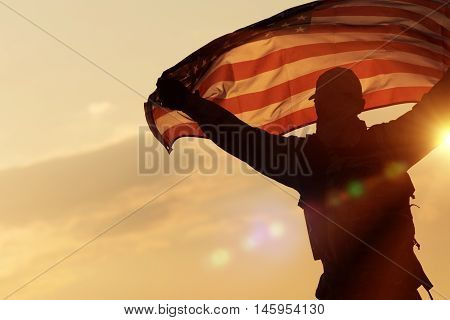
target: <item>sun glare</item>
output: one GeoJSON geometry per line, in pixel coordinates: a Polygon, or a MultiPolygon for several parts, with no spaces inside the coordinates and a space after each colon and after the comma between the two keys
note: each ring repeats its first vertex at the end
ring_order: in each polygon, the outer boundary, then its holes
{"type": "Polygon", "coordinates": [[[446,148],[450,148],[450,131],[448,131],[444,134],[443,139],[443,144],[446,148]]]}

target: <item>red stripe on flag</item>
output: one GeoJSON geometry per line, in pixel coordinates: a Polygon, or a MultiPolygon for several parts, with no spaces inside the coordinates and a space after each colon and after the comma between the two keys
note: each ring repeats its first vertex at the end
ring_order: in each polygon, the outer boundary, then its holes
{"type": "MultiPolygon", "coordinates": [[[[231,112],[235,114],[252,110],[256,110],[271,104],[282,101],[293,95],[315,88],[316,81],[321,74],[333,68],[325,68],[280,84],[262,91],[250,93],[226,99],[214,99],[213,101],[231,112]]],[[[364,79],[383,74],[400,73],[406,73],[417,74],[439,78],[443,75],[443,71],[430,68],[402,62],[397,61],[381,60],[375,59],[373,60],[365,60],[356,64],[347,64],[340,66],[346,68],[351,68],[357,75],[359,79],[364,79]]]]}
{"type": "Polygon", "coordinates": [[[314,123],[317,119],[315,108],[312,106],[307,108],[296,111],[274,121],[264,125],[260,128],[274,134],[283,134],[294,130],[301,127],[314,123]]]}
{"type": "Polygon", "coordinates": [[[430,87],[401,87],[386,89],[368,93],[364,95],[366,101],[365,110],[377,108],[388,105],[390,105],[411,102],[416,102],[421,100],[424,94],[428,93],[432,89],[431,85],[430,87]]]}
{"type": "Polygon", "coordinates": [[[160,107],[154,107],[153,110],[153,119],[155,120],[171,112],[173,112],[174,111],[166,108],[160,107]]]}

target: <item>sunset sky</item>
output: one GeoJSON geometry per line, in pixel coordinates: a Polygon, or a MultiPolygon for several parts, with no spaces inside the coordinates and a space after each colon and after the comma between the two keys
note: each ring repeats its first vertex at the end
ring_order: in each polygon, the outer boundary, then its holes
{"type": "MultiPolygon", "coordinates": [[[[139,174],[139,133],[146,125],[143,109],[144,97],[155,89],[156,80],[161,73],[212,39],[307,1],[235,1],[155,1],[133,0],[125,1],[87,0],[41,1],[7,0],[8,5],[135,90],[121,84],[0,3],[0,67],[0,115],[2,156],[0,162],[0,296],[5,297],[66,256],[79,248],[137,208],[158,196],[144,208],[84,247],[10,297],[14,299],[313,299],[322,265],[313,261],[301,209],[297,207],[298,193],[271,182],[259,175],[243,172],[241,164],[207,141],[181,139],[174,145],[175,151],[170,157],[147,130],[140,138],[156,150],[147,161],[160,164],[160,174],[139,174]],[[175,166],[183,150],[196,150],[192,162],[192,175],[161,171],[175,166]],[[215,174],[204,175],[197,172],[206,145],[213,150],[219,165],[215,174]]],[[[422,245],[417,254],[435,287],[435,299],[450,298],[450,258],[448,254],[450,222],[448,192],[450,185],[450,143],[442,145],[410,171],[417,190],[415,202],[420,208],[413,208],[417,239],[422,245]]],[[[412,106],[404,105],[365,113],[362,117],[369,125],[394,119],[412,106]]]]}

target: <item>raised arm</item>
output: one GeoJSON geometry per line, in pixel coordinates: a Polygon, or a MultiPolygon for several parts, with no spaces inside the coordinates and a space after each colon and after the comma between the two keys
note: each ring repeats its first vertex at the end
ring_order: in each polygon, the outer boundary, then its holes
{"type": "Polygon", "coordinates": [[[225,151],[245,162],[261,173],[283,184],[293,188],[297,188],[297,180],[301,174],[307,174],[307,163],[303,156],[302,149],[305,139],[296,137],[284,137],[280,135],[273,135],[263,130],[251,126],[242,121],[234,115],[211,101],[202,98],[197,94],[190,93],[178,82],[174,80],[158,80],[158,87],[159,93],[164,106],[184,112],[201,126],[202,130],[208,138],[225,151]]]}
{"type": "Polygon", "coordinates": [[[440,144],[440,138],[445,131],[450,129],[450,73],[448,70],[444,76],[421,101],[414,106],[412,110],[406,113],[397,119],[385,124],[378,125],[371,128],[380,137],[380,141],[391,154],[394,159],[405,162],[409,168],[414,165],[440,144]]]}

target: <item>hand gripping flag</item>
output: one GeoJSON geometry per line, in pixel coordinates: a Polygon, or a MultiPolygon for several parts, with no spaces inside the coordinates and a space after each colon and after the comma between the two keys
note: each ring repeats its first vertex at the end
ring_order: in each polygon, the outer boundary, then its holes
{"type": "MultiPolygon", "coordinates": [[[[252,126],[261,128],[273,134],[283,134],[316,121],[314,102],[308,99],[315,91],[316,80],[323,72],[339,66],[352,69],[362,82],[366,110],[408,102],[417,102],[442,77],[450,62],[449,48],[450,34],[450,1],[438,0],[328,0],[314,2],[289,9],[274,16],[216,39],[193,53],[176,65],[163,73],[162,78],[176,78],[192,91],[198,90],[201,96],[218,104],[252,126]]],[[[200,127],[182,112],[169,110],[160,106],[158,92],[154,91],[145,105],[146,118],[153,133],[169,152],[175,140],[184,136],[203,137],[200,127]]]]}

